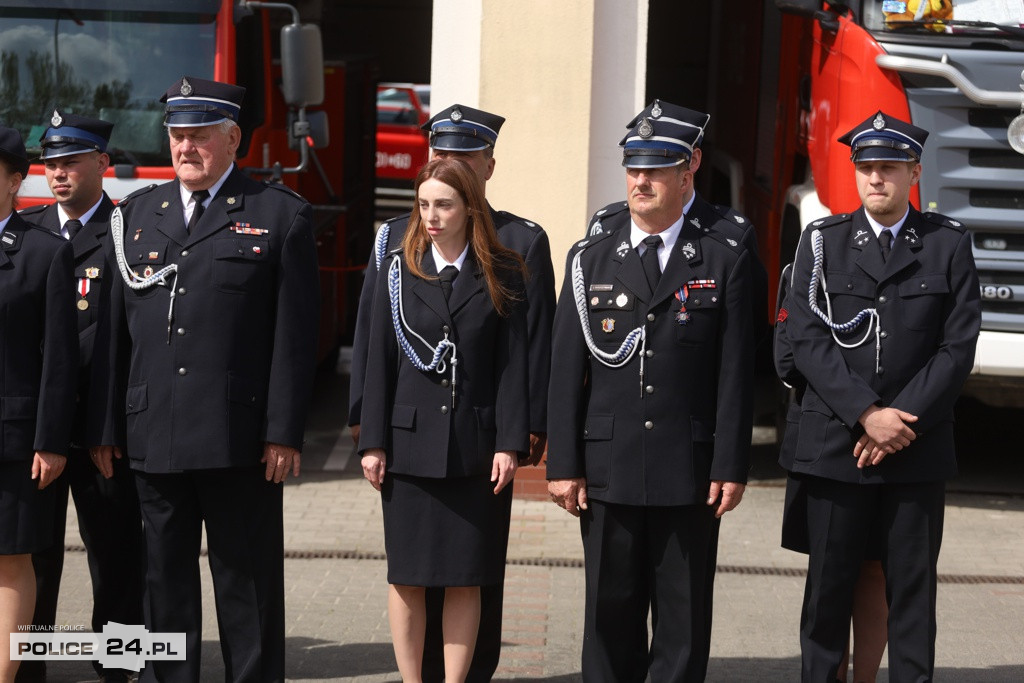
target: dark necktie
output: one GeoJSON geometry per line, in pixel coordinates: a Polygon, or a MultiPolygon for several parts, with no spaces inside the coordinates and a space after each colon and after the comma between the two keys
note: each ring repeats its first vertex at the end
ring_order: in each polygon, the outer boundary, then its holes
{"type": "Polygon", "coordinates": [[[883,229],[878,236],[878,240],[882,255],[883,261],[887,261],[890,255],[893,236],[891,232],[887,229],[883,229]]]}
{"type": "Polygon", "coordinates": [[[192,193],[191,197],[194,203],[194,208],[187,226],[187,231],[191,234],[195,228],[204,211],[203,203],[210,195],[208,190],[200,190],[192,193]]]}
{"type": "Polygon", "coordinates": [[[68,240],[73,240],[74,238],[83,227],[82,223],[76,219],[70,219],[65,222],[64,227],[68,235],[68,240]]]}
{"type": "Polygon", "coordinates": [[[449,265],[443,268],[439,274],[439,282],[447,302],[449,300],[453,287],[453,282],[459,273],[459,270],[455,266],[449,265]]]}
{"type": "Polygon", "coordinates": [[[662,244],[662,238],[657,235],[653,235],[642,240],[646,248],[641,257],[641,262],[652,292],[656,290],[661,274],[661,270],[658,255],[658,249],[662,244]]]}

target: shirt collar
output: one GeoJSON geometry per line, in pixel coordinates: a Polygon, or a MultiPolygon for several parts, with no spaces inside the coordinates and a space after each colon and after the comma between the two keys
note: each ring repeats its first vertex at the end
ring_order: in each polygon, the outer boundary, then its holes
{"type": "Polygon", "coordinates": [[[11,217],[14,213],[13,208],[11,212],[6,218],[0,220],[0,235],[4,231],[11,217]]]}
{"type": "Polygon", "coordinates": [[[865,210],[864,214],[877,239],[883,230],[888,230],[892,233],[893,239],[893,244],[895,244],[895,238],[897,237],[902,226],[905,222],[909,214],[909,205],[907,210],[902,217],[892,226],[884,226],[877,221],[865,210]]]}
{"type": "MultiPolygon", "coordinates": [[[[102,192],[100,197],[95,204],[78,218],[83,227],[85,226],[98,209],[103,200],[102,192]]],[[[63,227],[70,218],[61,204],[57,203],[57,209],[59,220],[61,227],[61,233],[65,238],[69,237],[67,230],[63,227]]]]}
{"type": "Polygon", "coordinates": [[[440,273],[445,266],[452,265],[456,267],[460,271],[468,254],[469,246],[468,241],[461,253],[457,258],[454,263],[449,263],[441,254],[433,243],[431,245],[431,251],[434,261],[437,273],[440,273]]]}
{"type": "MultiPolygon", "coordinates": [[[[204,203],[204,208],[209,206],[209,202],[215,197],[231,173],[234,169],[234,164],[232,163],[222,176],[208,189],[209,197],[204,203]]],[[[184,185],[179,182],[179,190],[182,206],[187,208],[192,196],[192,191],[187,189],[184,185]]]]}

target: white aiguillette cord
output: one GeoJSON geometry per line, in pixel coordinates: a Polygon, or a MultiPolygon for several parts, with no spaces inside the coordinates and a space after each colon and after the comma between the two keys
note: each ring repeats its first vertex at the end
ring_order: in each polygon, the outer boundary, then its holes
{"type": "Polygon", "coordinates": [[[113,211],[110,218],[111,231],[114,247],[116,260],[120,274],[126,286],[135,291],[140,291],[156,285],[167,286],[166,275],[173,273],[174,277],[170,285],[170,300],[168,313],[167,344],[170,344],[175,298],[177,290],[178,268],[176,263],[165,266],[148,277],[140,277],[128,267],[123,240],[124,226],[124,221],[120,206],[116,206],[113,211]]]}

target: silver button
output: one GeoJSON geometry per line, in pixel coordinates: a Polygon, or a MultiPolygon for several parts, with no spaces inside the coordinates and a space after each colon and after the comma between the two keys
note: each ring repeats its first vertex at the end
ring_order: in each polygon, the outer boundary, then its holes
{"type": "Polygon", "coordinates": [[[649,313],[647,316],[647,320],[652,322],[655,320],[655,316],[653,313],[649,313]]]}
{"type": "Polygon", "coordinates": [[[449,410],[449,409],[447,405],[443,406],[442,406],[440,410],[442,414],[447,414],[449,410]]]}
{"type": "MultiPolygon", "coordinates": [[[[584,435],[585,437],[589,436],[589,430],[585,429],[584,431],[584,435]]],[[[129,407],[131,407],[130,405],[129,407]]]]}
{"type": "Polygon", "coordinates": [[[927,289],[928,287],[927,283],[923,282],[920,285],[921,289],[927,289]]]}
{"type": "Polygon", "coordinates": [[[181,252],[181,256],[188,256],[189,254],[189,250],[187,249],[183,249],[181,252]]]}
{"type": "Polygon", "coordinates": [[[701,300],[699,298],[695,298],[693,301],[693,305],[698,306],[701,304],[701,300]]]}
{"type": "Polygon", "coordinates": [[[184,328],[179,327],[176,331],[179,336],[184,336],[186,332],[184,328]]]}
{"type": "Polygon", "coordinates": [[[183,367],[182,367],[178,369],[178,374],[181,376],[185,376],[187,373],[187,369],[183,367]]]}
{"type": "Polygon", "coordinates": [[[654,356],[654,351],[650,349],[649,349],[645,351],[645,355],[648,359],[654,356]]]}
{"type": "Polygon", "coordinates": [[[179,294],[183,295],[187,293],[187,291],[185,287],[180,287],[178,290],[178,294],[179,294]]]}
{"type": "Polygon", "coordinates": [[[654,387],[651,385],[647,385],[645,388],[645,392],[648,394],[653,394],[654,392],[654,387]]]}
{"type": "Polygon", "coordinates": [[[654,429],[654,423],[651,421],[646,421],[644,424],[645,429],[650,430],[654,429]]]}
{"type": "Polygon", "coordinates": [[[852,283],[848,283],[847,285],[847,289],[849,290],[853,290],[854,289],[854,285],[852,283]]]}
{"type": "Polygon", "coordinates": [[[442,332],[446,334],[447,334],[450,332],[450,328],[448,325],[444,325],[442,328],[442,332]]]}
{"type": "Polygon", "coordinates": [[[885,295],[881,295],[878,299],[879,303],[884,303],[887,301],[887,297],[885,295]]]}
{"type": "Polygon", "coordinates": [[[887,331],[881,331],[880,333],[880,337],[883,338],[887,338],[888,336],[888,335],[887,331]]]}
{"type": "Polygon", "coordinates": [[[879,367],[877,370],[877,374],[880,375],[884,374],[884,369],[883,367],[879,367]]]}
{"type": "Polygon", "coordinates": [[[444,387],[448,387],[450,383],[448,379],[444,379],[441,381],[441,385],[444,387]]]}

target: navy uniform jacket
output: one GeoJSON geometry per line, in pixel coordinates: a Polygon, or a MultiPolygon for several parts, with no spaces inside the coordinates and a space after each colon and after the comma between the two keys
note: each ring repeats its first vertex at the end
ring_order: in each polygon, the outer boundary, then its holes
{"type": "MultiPolygon", "coordinates": [[[[528,271],[526,290],[527,306],[525,311],[529,341],[529,408],[531,433],[546,433],[547,393],[550,364],[551,328],[555,307],[553,269],[548,238],[543,229],[536,224],[504,211],[496,211],[491,208],[491,215],[500,243],[524,257],[528,271]]],[[[359,424],[362,405],[371,313],[377,275],[376,254],[371,253],[361,292],[353,348],[351,372],[349,425],[359,424]]],[[[386,251],[390,251],[400,246],[408,224],[409,214],[388,221],[389,233],[386,251]]]]}
{"type": "MultiPolygon", "coordinates": [[[[760,331],[767,328],[763,323],[765,302],[767,298],[767,274],[759,256],[756,232],[752,223],[746,218],[729,207],[707,203],[697,192],[686,219],[696,219],[698,229],[707,234],[715,234],[721,240],[730,240],[744,246],[751,253],[751,278],[753,295],[751,301],[754,318],[755,330],[760,331]]],[[[608,205],[594,213],[588,224],[587,236],[594,236],[606,232],[615,232],[624,227],[628,230],[631,224],[627,201],[622,201],[608,205]]]]}
{"type": "MultiPolygon", "coordinates": [[[[803,397],[792,471],[853,483],[941,481],[957,473],[953,441],[953,406],[962,385],[972,368],[980,325],[980,295],[969,235],[960,224],[936,213],[922,214],[912,208],[895,241],[888,261],[883,261],[877,240],[862,210],[817,221],[807,228],[797,251],[793,284],[784,322],[795,369],[809,383],[803,397]],[[881,316],[880,373],[876,373],[876,347],[874,333],[864,344],[848,350],[838,345],[821,319],[812,312],[807,296],[813,262],[811,233],[819,228],[823,237],[824,269],[835,322],[845,323],[863,309],[875,307],[881,316]],[[872,405],[898,408],[920,418],[910,426],[918,436],[907,448],[885,458],[879,465],[856,469],[853,448],[863,431],[857,418],[872,405]]],[[[849,334],[839,336],[846,343],[861,339],[868,322],[849,334]]],[[[819,288],[817,299],[820,309],[827,309],[819,288]]]]}
{"type": "Polygon", "coordinates": [[[30,461],[36,450],[67,455],[75,406],[75,385],[77,368],[71,246],[63,239],[29,224],[14,212],[0,236],[0,356],[3,360],[0,376],[0,461],[30,461]]]}
{"type": "MultiPolygon", "coordinates": [[[[416,278],[410,274],[400,252],[396,250],[382,265],[374,295],[369,343],[374,352],[368,355],[359,451],[382,447],[387,453],[387,472],[433,478],[490,474],[495,451],[528,452],[529,419],[527,401],[528,344],[523,302],[515,303],[506,318],[494,310],[483,276],[470,251],[456,280],[448,303],[437,280],[416,278]],[[452,410],[451,372],[421,371],[414,366],[398,345],[389,295],[388,270],[394,259],[399,259],[402,272],[402,300],[407,324],[434,346],[447,334],[457,345],[456,399],[452,410]]],[[[404,332],[421,359],[429,363],[431,352],[408,331],[404,332]]],[[[523,282],[519,276],[498,272],[508,286],[522,296],[523,282]]],[[[425,275],[437,275],[433,259],[428,251],[422,262],[425,275]]]]}
{"type": "MultiPolygon", "coordinates": [[[[116,274],[116,270],[108,273],[106,265],[106,252],[109,239],[109,216],[115,205],[104,192],[100,205],[72,241],[76,294],[72,297],[76,303],[79,347],[79,367],[77,391],[78,402],[71,439],[77,444],[85,445],[91,363],[101,307],[101,283],[105,277],[116,274]]],[[[62,234],[57,204],[32,206],[20,213],[28,221],[56,234],[62,234]]]]}
{"type": "Polygon", "coordinates": [[[123,201],[125,254],[128,267],[142,275],[171,263],[178,264],[172,328],[168,330],[170,283],[138,291],[128,288],[119,273],[111,245],[105,289],[112,285],[99,336],[93,378],[90,444],[126,445],[132,468],[153,473],[257,465],[266,441],[301,449],[307,408],[314,375],[319,305],[318,271],[309,204],[286,188],[251,180],[235,167],[191,234],[186,231],[177,180],[135,193],[123,201]],[[126,441],[120,443],[116,416],[126,416],[126,441]]]}
{"type": "Polygon", "coordinates": [[[587,496],[604,502],[634,505],[687,505],[705,502],[711,480],[747,482],[752,423],[753,348],[751,252],[699,227],[687,218],[655,292],[651,294],[637,251],[630,246],[627,233],[603,233],[577,243],[570,251],[555,320],[549,419],[548,479],[587,477],[587,496]],[[613,353],[632,329],[646,326],[646,353],[638,351],[626,365],[613,370],[592,357],[584,339],[572,287],[571,260],[581,250],[588,326],[599,349],[613,353]],[[682,304],[675,295],[685,284],[700,280],[715,287],[690,289],[686,309],[689,321],[681,325],[675,318],[682,304]],[[639,376],[642,356],[644,377],[639,376]]]}

